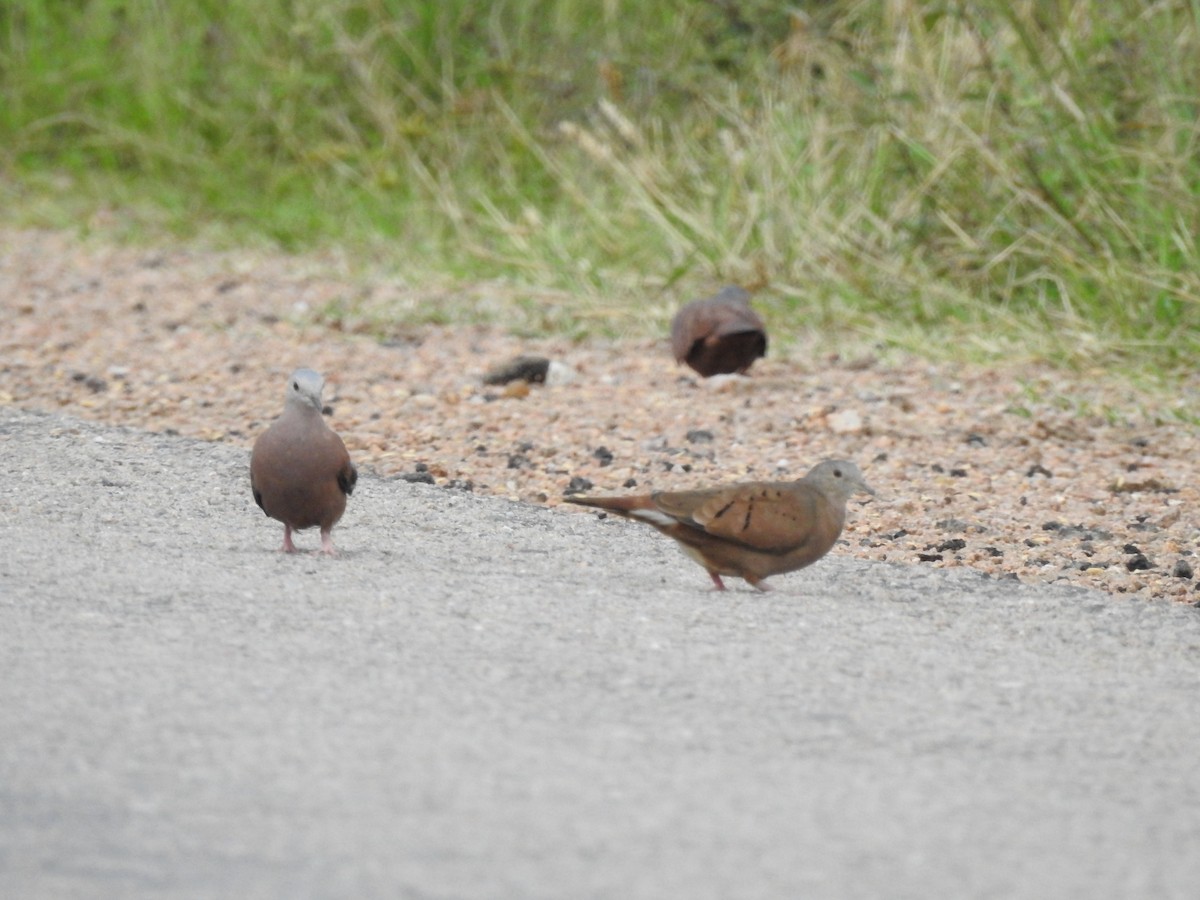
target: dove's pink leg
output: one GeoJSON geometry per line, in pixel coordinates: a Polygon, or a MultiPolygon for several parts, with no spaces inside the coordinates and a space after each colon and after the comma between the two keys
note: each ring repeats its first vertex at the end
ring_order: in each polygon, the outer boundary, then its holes
{"type": "Polygon", "coordinates": [[[292,530],[290,525],[285,524],[285,532],[283,545],[281,551],[287,553],[292,553],[296,552],[296,548],[292,540],[292,530]]]}
{"type": "Polygon", "coordinates": [[[765,583],[764,579],[749,575],[743,575],[744,580],[759,591],[762,592],[768,592],[772,590],[771,586],[765,583]]]}
{"type": "Polygon", "coordinates": [[[330,531],[323,529],[321,532],[321,536],[322,552],[330,556],[336,555],[336,550],[332,541],[330,531]]]}
{"type": "Polygon", "coordinates": [[[715,590],[719,591],[723,591],[726,589],[719,573],[714,571],[709,571],[710,576],[715,586],[715,590]]]}

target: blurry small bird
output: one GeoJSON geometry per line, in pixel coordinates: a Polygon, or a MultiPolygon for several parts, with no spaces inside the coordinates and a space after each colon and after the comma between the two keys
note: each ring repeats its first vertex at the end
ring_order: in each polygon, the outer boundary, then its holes
{"type": "Polygon", "coordinates": [[[745,373],[756,359],[766,355],[767,339],[764,321],[749,304],[750,295],[740,287],[730,285],[725,287],[713,296],[690,302],[680,309],[672,321],[671,334],[672,349],[677,363],[686,363],[704,378],[719,374],[745,373]]]}

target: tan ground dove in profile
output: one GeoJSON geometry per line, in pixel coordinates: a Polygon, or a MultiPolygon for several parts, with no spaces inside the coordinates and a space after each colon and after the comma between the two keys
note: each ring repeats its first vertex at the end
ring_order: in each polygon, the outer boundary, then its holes
{"type": "Polygon", "coordinates": [[[767,337],[763,320],[749,304],[750,295],[740,287],[727,286],[715,295],[688,303],[678,311],[672,322],[671,333],[672,350],[677,363],[686,363],[704,378],[720,374],[745,373],[757,358],[765,356],[767,348],[767,337]]]}
{"type": "Polygon", "coordinates": [[[718,590],[725,590],[722,576],[738,576],[760,590],[770,589],[762,580],[769,576],[794,571],[816,562],[832,548],[844,526],[848,498],[858,490],[874,494],[853,462],[826,459],[801,479],[789,482],[745,482],[711,489],[656,493],[624,497],[565,497],[566,502],[595,507],[647,523],[678,542],[684,551],[707,570],[718,590]]]}
{"type": "Polygon", "coordinates": [[[308,367],[295,370],[288,380],[283,413],[256,440],[252,453],[250,471],[253,496],[266,515],[283,523],[285,529],[282,550],[289,553],[296,551],[291,532],[319,526],[323,553],[333,555],[335,550],[329,533],[343,515],[347,499],[356,485],[357,471],[341,438],[325,423],[322,413],[322,394],[324,378],[308,367]]]}

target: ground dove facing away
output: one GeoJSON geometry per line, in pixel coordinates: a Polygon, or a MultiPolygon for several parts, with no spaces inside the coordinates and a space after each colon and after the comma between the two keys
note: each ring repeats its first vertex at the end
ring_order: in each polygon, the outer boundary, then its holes
{"type": "Polygon", "coordinates": [[[320,528],[322,551],[331,555],[335,552],[329,532],[345,512],[347,498],[356,486],[357,472],[341,438],[325,423],[322,413],[323,377],[312,369],[300,368],[288,378],[283,412],[255,442],[250,465],[251,485],[254,499],[266,515],[285,524],[283,552],[296,552],[291,533],[315,526],[320,528]]]}
{"type": "Polygon", "coordinates": [[[672,350],[677,363],[686,363],[704,378],[719,374],[745,373],[757,358],[765,356],[768,347],[764,321],[749,305],[750,295],[740,287],[727,286],[713,296],[688,303],[678,311],[672,322],[671,333],[672,350]]]}
{"type": "Polygon", "coordinates": [[[567,502],[595,507],[647,523],[678,542],[684,551],[707,570],[718,590],[724,590],[723,575],[740,577],[758,589],[767,591],[766,577],[803,568],[824,556],[832,547],[843,529],[848,498],[858,490],[874,494],[853,462],[826,459],[801,479],[789,482],[744,482],[717,488],[622,497],[564,497],[567,502]]]}

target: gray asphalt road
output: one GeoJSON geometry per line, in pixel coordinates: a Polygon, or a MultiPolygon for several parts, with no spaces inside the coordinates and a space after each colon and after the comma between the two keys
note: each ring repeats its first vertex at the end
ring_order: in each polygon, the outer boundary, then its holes
{"type": "Polygon", "coordinates": [[[0,894],[6,897],[827,897],[1195,897],[1200,880],[1200,614],[1195,608],[1124,601],[1073,589],[1035,588],[972,574],[857,562],[846,547],[811,569],[776,579],[775,593],[709,592],[703,572],[647,528],[577,512],[546,510],[365,476],[338,531],[339,559],[279,555],[280,531],[254,508],[247,486],[247,454],[235,449],[0,408],[0,728],[0,894]]]}

